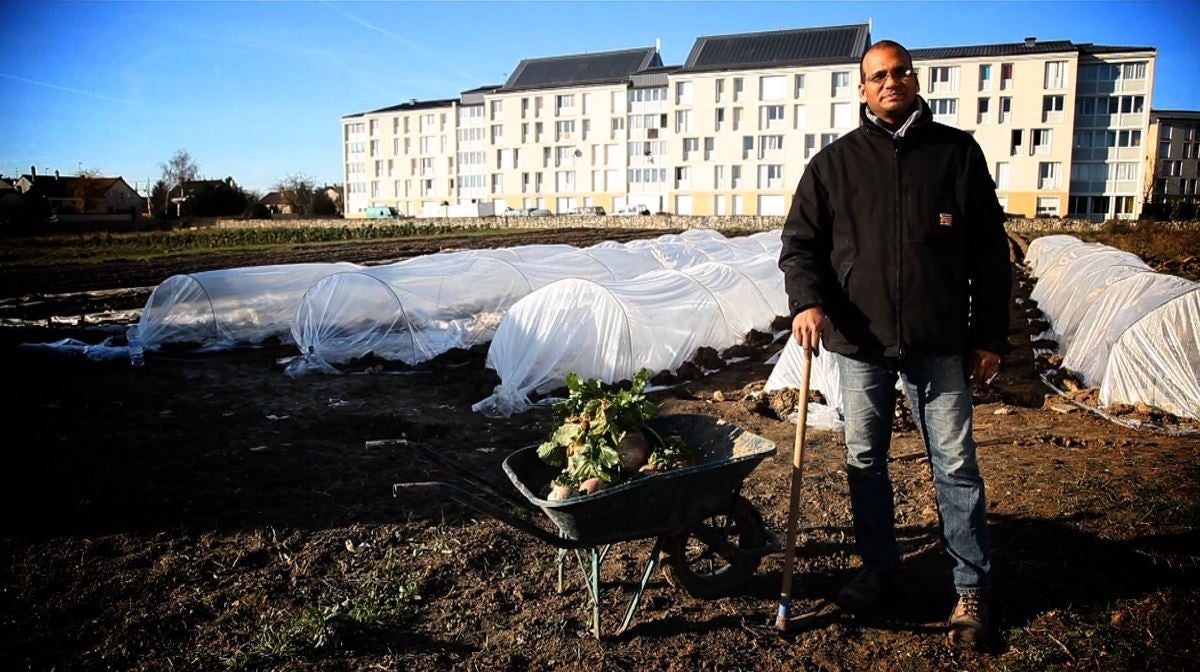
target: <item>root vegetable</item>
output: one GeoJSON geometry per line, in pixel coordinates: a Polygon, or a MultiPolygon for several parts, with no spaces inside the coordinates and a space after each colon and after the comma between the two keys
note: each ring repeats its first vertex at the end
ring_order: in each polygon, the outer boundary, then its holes
{"type": "Polygon", "coordinates": [[[579,491],[584,494],[593,494],[607,487],[609,485],[600,478],[591,478],[582,482],[579,486],[579,491]]]}
{"type": "Polygon", "coordinates": [[[572,496],[572,488],[568,485],[555,482],[552,486],[550,492],[547,497],[547,501],[562,501],[567,499],[572,496]]]}
{"type": "Polygon", "coordinates": [[[620,457],[620,464],[623,471],[631,472],[638,469],[645,464],[649,455],[649,445],[642,432],[634,430],[627,433],[617,447],[617,451],[620,457]]]}

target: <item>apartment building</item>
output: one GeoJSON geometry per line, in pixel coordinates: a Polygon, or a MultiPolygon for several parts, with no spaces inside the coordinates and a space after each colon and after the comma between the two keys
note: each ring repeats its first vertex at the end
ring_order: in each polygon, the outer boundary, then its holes
{"type": "MultiPolygon", "coordinates": [[[[490,202],[497,208],[542,207],[558,212],[595,204],[610,211],[632,205],[679,215],[783,215],[787,210],[796,184],[814,154],[859,124],[858,62],[871,40],[869,24],[698,37],[684,65],[664,66],[656,47],[522,60],[506,83],[465,91],[456,99],[408,103],[342,118],[348,217],[362,214],[370,205],[390,205],[407,215],[436,212],[437,205],[490,202]]],[[[921,86],[937,120],[970,131],[984,149],[1005,211],[1031,216],[1134,217],[1141,209],[1155,52],[1149,47],[1110,47],[1028,38],[1018,43],[917,49],[912,51],[921,86]]]]}
{"type": "Polygon", "coordinates": [[[1150,151],[1147,162],[1149,178],[1146,185],[1150,200],[1155,203],[1173,203],[1177,201],[1196,203],[1200,173],[1200,111],[1170,110],[1150,110],[1151,121],[1148,145],[1150,151]]]}

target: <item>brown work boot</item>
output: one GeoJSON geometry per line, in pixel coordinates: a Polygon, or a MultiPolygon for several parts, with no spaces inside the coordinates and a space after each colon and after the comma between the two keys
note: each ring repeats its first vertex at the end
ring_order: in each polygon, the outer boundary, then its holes
{"type": "Polygon", "coordinates": [[[983,592],[966,592],[959,594],[957,603],[949,619],[948,643],[952,646],[964,647],[983,648],[987,641],[989,629],[988,598],[983,592]]]}
{"type": "Polygon", "coordinates": [[[894,573],[866,566],[849,583],[840,590],[836,597],[836,602],[843,610],[853,613],[861,613],[870,611],[881,605],[894,589],[895,578],[894,573]]]}

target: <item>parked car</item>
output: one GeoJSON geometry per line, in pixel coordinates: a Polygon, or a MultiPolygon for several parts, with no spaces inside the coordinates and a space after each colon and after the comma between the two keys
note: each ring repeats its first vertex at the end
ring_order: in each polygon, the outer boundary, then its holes
{"type": "Polygon", "coordinates": [[[617,209],[612,214],[616,216],[627,216],[648,215],[652,214],[649,208],[643,205],[638,204],[636,205],[627,205],[617,209]]]}
{"type": "Polygon", "coordinates": [[[537,217],[550,216],[553,214],[550,210],[543,208],[520,208],[516,209],[509,209],[503,212],[501,216],[510,217],[537,217]]]}
{"type": "Polygon", "coordinates": [[[568,214],[575,216],[603,216],[607,214],[604,208],[600,206],[580,206],[572,209],[568,214]]]}

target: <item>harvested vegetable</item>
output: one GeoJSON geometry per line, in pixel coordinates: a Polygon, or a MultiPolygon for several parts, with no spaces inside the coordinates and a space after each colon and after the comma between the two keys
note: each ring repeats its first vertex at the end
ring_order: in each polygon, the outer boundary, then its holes
{"type": "Polygon", "coordinates": [[[698,451],[690,449],[679,436],[659,437],[645,422],[659,413],[657,406],[646,397],[644,391],[649,379],[649,371],[643,368],[634,376],[630,388],[606,391],[599,380],[583,380],[573,372],[567,375],[568,398],[554,405],[555,427],[549,439],[538,447],[538,456],[548,464],[563,467],[563,472],[554,480],[549,499],[556,501],[580,494],[591,494],[623,479],[695,464],[698,451]]]}

